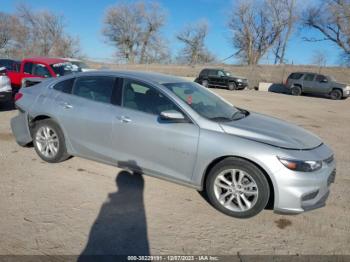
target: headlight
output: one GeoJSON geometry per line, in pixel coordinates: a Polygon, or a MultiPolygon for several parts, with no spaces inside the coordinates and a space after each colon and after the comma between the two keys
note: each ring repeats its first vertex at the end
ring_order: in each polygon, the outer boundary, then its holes
{"type": "Polygon", "coordinates": [[[291,170],[295,171],[306,172],[311,172],[316,171],[322,168],[322,161],[307,161],[297,160],[282,158],[278,158],[281,163],[286,167],[291,170]]]}
{"type": "Polygon", "coordinates": [[[243,80],[242,79],[238,79],[235,81],[239,82],[243,82],[243,80]]]}

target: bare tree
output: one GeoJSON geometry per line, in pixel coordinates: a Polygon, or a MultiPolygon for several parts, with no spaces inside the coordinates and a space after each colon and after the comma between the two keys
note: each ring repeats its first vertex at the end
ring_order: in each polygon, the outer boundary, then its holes
{"type": "Polygon", "coordinates": [[[327,57],[324,51],[316,50],[318,51],[315,51],[312,57],[311,62],[314,66],[315,65],[319,67],[319,74],[321,70],[321,68],[326,66],[327,62],[327,57]]]}
{"type": "Polygon", "coordinates": [[[11,16],[7,14],[0,12],[0,50],[3,50],[8,44],[12,37],[11,30],[11,16]]]}
{"type": "Polygon", "coordinates": [[[165,50],[165,46],[161,45],[165,42],[161,40],[160,30],[165,22],[165,12],[157,2],[146,2],[138,1],[140,2],[128,3],[123,2],[109,8],[105,16],[104,25],[102,32],[108,41],[117,47],[120,56],[128,62],[133,63],[137,62],[146,63],[157,60],[156,58],[161,56],[161,53],[165,50]]]}
{"type": "Polygon", "coordinates": [[[346,58],[350,58],[350,0],[321,0],[321,2],[316,6],[309,8],[303,16],[307,18],[303,21],[306,27],[313,28],[322,34],[323,37],[318,39],[316,38],[305,38],[305,40],[313,42],[318,41],[330,41],[336,44],[340,48],[342,49],[346,56],[346,58]]]}
{"type": "Polygon", "coordinates": [[[275,7],[278,11],[281,18],[281,23],[284,27],[281,33],[276,42],[272,51],[275,57],[275,64],[279,63],[280,64],[285,63],[285,58],[286,48],[290,37],[293,31],[296,22],[298,18],[299,14],[298,10],[296,6],[296,0],[281,0],[271,4],[275,5],[275,7]]]}
{"type": "Polygon", "coordinates": [[[250,64],[257,64],[259,61],[275,43],[280,36],[285,26],[285,22],[282,18],[277,5],[278,0],[264,0],[263,2],[254,0],[248,0],[244,1],[242,0],[238,2],[238,6],[235,10],[229,20],[228,26],[232,34],[232,42],[234,47],[239,50],[235,54],[245,63],[250,64]]]}
{"type": "Polygon", "coordinates": [[[135,61],[136,53],[139,43],[141,28],[143,12],[144,7],[142,3],[138,2],[133,4],[119,3],[118,5],[110,7],[107,11],[104,21],[103,34],[107,39],[110,42],[116,46],[121,56],[127,60],[127,62],[134,63],[135,61]]]}
{"type": "Polygon", "coordinates": [[[146,6],[145,7],[144,14],[143,19],[144,17],[144,24],[143,29],[141,33],[141,44],[140,59],[140,63],[143,64],[149,60],[154,60],[162,53],[161,51],[158,55],[157,50],[163,49],[164,52],[164,46],[160,38],[159,33],[160,28],[164,25],[165,21],[165,11],[160,7],[158,3],[153,2],[146,6]]]}
{"type": "Polygon", "coordinates": [[[208,30],[208,23],[204,21],[200,21],[194,24],[189,25],[182,30],[177,36],[177,39],[182,42],[185,46],[180,52],[179,59],[183,61],[192,65],[199,63],[206,63],[214,61],[214,56],[206,49],[205,44],[205,40],[207,36],[208,30]]]}

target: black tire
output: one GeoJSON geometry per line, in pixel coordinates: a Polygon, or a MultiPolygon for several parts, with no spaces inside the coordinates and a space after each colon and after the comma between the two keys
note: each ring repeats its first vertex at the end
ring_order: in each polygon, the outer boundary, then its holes
{"type": "Polygon", "coordinates": [[[209,83],[208,85],[208,80],[202,80],[202,81],[201,85],[205,87],[208,87],[209,83]]]}
{"type": "Polygon", "coordinates": [[[63,161],[69,158],[70,156],[67,152],[64,136],[62,131],[58,124],[53,121],[54,120],[49,119],[45,119],[35,123],[34,127],[32,131],[33,137],[33,144],[36,152],[41,159],[47,162],[52,163],[58,163],[63,161]],[[43,127],[47,127],[53,131],[57,136],[58,143],[56,143],[57,145],[57,152],[52,154],[54,155],[49,157],[44,155],[41,151],[40,148],[40,144],[37,139],[38,139],[38,134],[43,127]]]}
{"type": "Polygon", "coordinates": [[[330,94],[330,98],[333,100],[338,100],[342,99],[342,97],[343,95],[341,90],[337,89],[333,89],[330,94]]]}
{"type": "Polygon", "coordinates": [[[237,89],[237,87],[236,83],[232,82],[228,83],[228,90],[232,91],[237,89]]]}
{"type": "MultiPolygon", "coordinates": [[[[210,204],[215,208],[225,214],[237,218],[249,218],[254,216],[261,212],[267,205],[269,198],[270,193],[270,189],[269,184],[266,178],[260,169],[250,162],[239,158],[231,157],[225,159],[214,166],[208,175],[206,181],[205,190],[205,194],[210,204]],[[244,211],[235,211],[228,208],[221,204],[218,199],[215,192],[215,185],[214,185],[216,178],[228,169],[237,169],[242,171],[250,176],[254,181],[257,188],[257,193],[255,203],[251,207],[244,211]]],[[[232,199],[231,202],[235,200],[235,199],[232,199]]],[[[243,200],[241,198],[240,202],[243,200]]],[[[236,204],[238,201],[236,200],[236,204]]]]}
{"type": "Polygon", "coordinates": [[[302,90],[301,87],[297,86],[293,86],[291,90],[291,94],[295,96],[300,96],[302,94],[302,90]]]}

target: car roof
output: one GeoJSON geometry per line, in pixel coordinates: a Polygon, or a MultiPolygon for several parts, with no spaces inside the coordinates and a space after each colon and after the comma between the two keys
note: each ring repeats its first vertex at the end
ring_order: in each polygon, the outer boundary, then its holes
{"type": "Polygon", "coordinates": [[[311,72],[301,72],[297,71],[299,72],[293,72],[290,74],[317,74],[319,73],[311,72]]]}
{"type": "Polygon", "coordinates": [[[183,78],[173,76],[159,73],[149,72],[140,71],[124,70],[117,70],[119,71],[111,70],[98,70],[100,71],[85,72],[77,73],[76,76],[99,76],[112,75],[118,77],[124,77],[135,78],[142,81],[143,80],[150,82],[159,84],[174,83],[185,82],[189,82],[189,81],[183,78]]]}
{"type": "Polygon", "coordinates": [[[57,58],[40,57],[35,57],[31,58],[27,58],[22,61],[27,61],[43,63],[51,65],[52,64],[63,63],[68,61],[63,59],[57,58]]]}
{"type": "Polygon", "coordinates": [[[225,69],[221,68],[205,68],[202,70],[221,70],[225,71],[225,69]]]}

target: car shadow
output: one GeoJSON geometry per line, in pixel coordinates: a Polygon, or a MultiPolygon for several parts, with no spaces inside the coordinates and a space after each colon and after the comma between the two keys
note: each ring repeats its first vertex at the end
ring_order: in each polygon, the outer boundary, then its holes
{"type": "Polygon", "coordinates": [[[88,241],[85,248],[79,257],[78,261],[107,261],[113,261],[113,255],[150,255],[147,231],[147,225],[143,198],[144,182],[143,176],[138,173],[122,170],[116,177],[116,181],[117,191],[108,195],[108,201],[103,204],[90,232],[88,241]],[[95,257],[97,254],[99,257],[95,257]]]}
{"type": "Polygon", "coordinates": [[[290,89],[289,89],[283,84],[279,84],[275,83],[271,85],[268,89],[269,92],[279,93],[283,94],[287,94],[289,95],[291,94],[290,89]]]}
{"type": "Polygon", "coordinates": [[[2,112],[11,111],[16,109],[15,105],[13,101],[8,101],[4,102],[0,102],[0,112],[2,112]]]}

